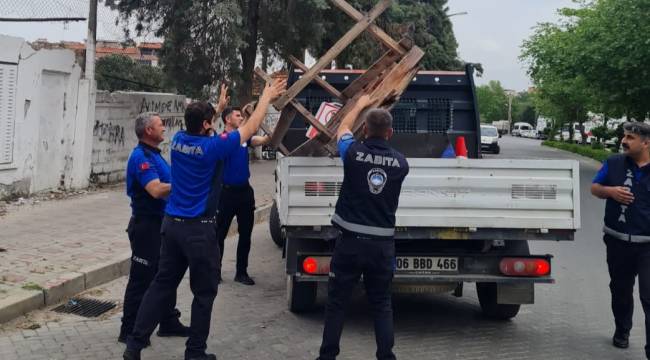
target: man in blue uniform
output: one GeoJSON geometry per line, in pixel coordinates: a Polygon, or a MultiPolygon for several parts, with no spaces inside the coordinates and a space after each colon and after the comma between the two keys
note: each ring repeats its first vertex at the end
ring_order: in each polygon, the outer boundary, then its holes
{"type": "Polygon", "coordinates": [[[643,123],[625,123],[624,128],[624,136],[622,140],[623,154],[614,155],[607,159],[593,180],[591,191],[594,196],[607,200],[604,221],[604,239],[607,249],[607,261],[610,278],[611,303],[616,329],[613,336],[613,346],[626,349],[629,345],[629,334],[632,327],[632,320],[634,300],[633,291],[636,276],[638,275],[640,296],[645,316],[646,342],[645,348],[646,358],[650,359],[650,223],[650,156],[650,125],[643,123]]]}
{"type": "Polygon", "coordinates": [[[209,334],[212,309],[218,286],[217,278],[220,266],[220,252],[215,231],[215,216],[219,199],[223,161],[237,152],[242,145],[256,133],[265,116],[266,110],[271,102],[283,93],[287,82],[279,81],[266,86],[255,110],[246,124],[224,138],[213,136],[213,119],[216,110],[207,102],[196,102],[187,106],[185,113],[186,131],[179,131],[174,137],[171,144],[171,175],[173,187],[165,211],[162,227],[162,245],[159,270],[145,295],[138,313],[134,329],[128,339],[124,359],[140,359],[140,351],[144,348],[161,312],[166,298],[175,291],[188,267],[190,272],[190,287],[194,296],[192,304],[190,334],[186,344],[185,359],[216,360],[216,355],[206,353],[206,341],[209,334]]]}
{"type": "Polygon", "coordinates": [[[364,131],[365,141],[356,142],[351,130],[356,119],[364,109],[372,105],[371,98],[365,95],[358,99],[356,105],[343,119],[337,133],[339,151],[344,167],[344,178],[332,223],[341,230],[341,235],[336,242],[330,268],[328,299],[323,336],[319,360],[335,359],[340,350],[339,343],[343,327],[345,306],[353,289],[362,275],[367,296],[373,312],[378,359],[395,359],[392,349],[394,344],[393,320],[390,288],[393,276],[395,251],[394,237],[395,217],[402,183],[409,170],[409,166],[404,156],[387,143],[393,133],[391,114],[385,109],[369,109],[365,115],[364,131]]]}
{"type": "MultiPolygon", "coordinates": [[[[135,131],[138,141],[128,160],[126,177],[127,193],[131,199],[132,215],[127,230],[132,252],[129,280],[125,291],[122,322],[118,341],[126,343],[127,336],[131,333],[142,298],[157,272],[161,244],[160,231],[167,197],[170,192],[171,175],[169,166],[160,153],[159,145],[164,139],[165,126],[157,113],[142,113],[135,120],[135,131]]],[[[178,319],[180,312],[174,309],[176,301],[175,291],[165,304],[160,321],[159,336],[188,336],[190,329],[181,324],[178,319]]]]}
{"type": "MultiPolygon", "coordinates": [[[[271,139],[267,136],[254,136],[248,141],[242,144],[241,148],[224,162],[223,186],[221,194],[217,219],[217,236],[221,252],[221,258],[223,258],[225,239],[228,233],[233,218],[237,216],[239,239],[237,247],[236,270],[234,281],[247,285],[255,285],[254,281],[248,274],[248,260],[251,244],[251,238],[254,222],[254,216],[255,204],[254,191],[249,182],[250,175],[248,147],[264,145],[271,139]]],[[[228,134],[238,129],[242,124],[244,119],[240,108],[236,107],[225,108],[221,115],[226,130],[219,136],[226,138],[228,134]]]]}

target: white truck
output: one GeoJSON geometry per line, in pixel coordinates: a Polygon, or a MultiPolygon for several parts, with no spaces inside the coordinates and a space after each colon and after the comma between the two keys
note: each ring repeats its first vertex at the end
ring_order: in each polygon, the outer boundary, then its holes
{"type": "MultiPolygon", "coordinates": [[[[476,283],[479,301],[484,314],[491,318],[508,319],[517,315],[521,304],[534,303],[534,283],[553,283],[551,254],[530,254],[527,241],[550,241],[571,240],[580,223],[579,168],[576,160],[528,160],[480,159],[480,137],[475,135],[480,126],[475,106],[473,81],[469,67],[466,73],[435,73],[438,80],[423,88],[426,99],[444,97],[454,113],[441,137],[430,137],[432,129],[418,133],[417,125],[412,133],[398,132],[402,127],[398,106],[394,111],[396,137],[393,141],[399,150],[401,142],[400,135],[411,137],[412,149],[401,145],[410,165],[410,172],[404,182],[396,218],[396,248],[394,292],[451,292],[462,297],[464,283],[476,283]],[[438,152],[428,157],[414,156],[425,143],[418,139],[418,134],[446,145],[446,139],[464,136],[468,139],[470,159],[440,159],[438,152]],[[458,86],[454,95],[450,86],[458,86]]],[[[273,240],[283,248],[286,265],[288,308],[295,313],[310,309],[315,301],[319,282],[327,281],[332,250],[339,233],[331,222],[343,177],[342,163],[338,157],[298,156],[279,157],[277,164],[275,202],[269,222],[273,240]]],[[[418,97],[417,88],[409,88],[402,98],[418,97]]],[[[418,81],[428,74],[417,74],[418,81]]],[[[432,103],[429,99],[414,104],[432,103]]],[[[328,81],[336,83],[328,73],[328,81]]]]}

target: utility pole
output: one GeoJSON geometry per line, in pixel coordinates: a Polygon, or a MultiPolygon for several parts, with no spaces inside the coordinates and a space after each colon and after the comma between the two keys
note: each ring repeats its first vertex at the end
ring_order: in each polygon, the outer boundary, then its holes
{"type": "Polygon", "coordinates": [[[88,21],[88,28],[86,44],[85,69],[85,78],[88,79],[94,80],[95,66],[96,41],[97,23],[97,10],[98,0],[90,0],[89,14],[88,21]]]}
{"type": "Polygon", "coordinates": [[[93,128],[95,121],[96,87],[95,74],[96,41],[97,27],[97,12],[98,0],[90,0],[88,23],[88,29],[86,42],[85,65],[84,76],[79,82],[78,109],[75,120],[75,136],[73,144],[73,165],[71,173],[71,181],[70,186],[73,188],[86,188],[89,184],[92,167],[92,156],[93,128]]]}
{"type": "Polygon", "coordinates": [[[506,89],[505,92],[507,94],[508,98],[508,123],[509,133],[511,133],[512,127],[512,106],[513,96],[514,96],[516,92],[514,90],[510,90],[506,89]]]}

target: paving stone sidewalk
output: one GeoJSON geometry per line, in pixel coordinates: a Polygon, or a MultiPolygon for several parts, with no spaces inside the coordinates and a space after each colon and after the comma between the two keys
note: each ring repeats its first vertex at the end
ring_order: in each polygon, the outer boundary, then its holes
{"type": "MultiPolygon", "coordinates": [[[[130,214],[129,202],[123,184],[63,200],[47,201],[32,205],[24,205],[0,218],[0,322],[2,315],[2,307],[14,302],[15,298],[32,298],[32,302],[43,301],[47,305],[56,303],[72,291],[78,292],[116,278],[128,271],[129,243],[125,230],[130,214]],[[114,266],[121,261],[121,266],[114,266]]],[[[271,202],[275,184],[273,174],[275,161],[258,161],[251,164],[251,182],[255,190],[257,207],[271,202]]]]}

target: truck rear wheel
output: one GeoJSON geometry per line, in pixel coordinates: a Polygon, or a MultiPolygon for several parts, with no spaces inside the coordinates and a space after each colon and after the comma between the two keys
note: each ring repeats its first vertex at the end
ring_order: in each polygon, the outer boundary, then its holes
{"type": "Polygon", "coordinates": [[[508,320],[515,317],[518,313],[520,308],[520,304],[497,304],[497,283],[476,283],[476,287],[479,301],[483,314],[489,318],[499,320],[508,320]]]}
{"type": "Polygon", "coordinates": [[[279,214],[276,202],[274,201],[270,210],[269,219],[269,226],[271,237],[274,243],[280,248],[284,247],[285,240],[282,235],[281,225],[280,223],[279,214]]]}
{"type": "Polygon", "coordinates": [[[287,275],[287,297],[289,310],[294,313],[300,313],[310,309],[314,306],[317,294],[317,282],[297,282],[295,275],[287,275]]]}

